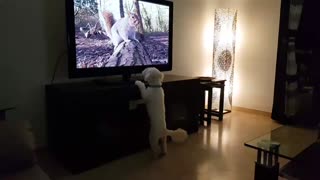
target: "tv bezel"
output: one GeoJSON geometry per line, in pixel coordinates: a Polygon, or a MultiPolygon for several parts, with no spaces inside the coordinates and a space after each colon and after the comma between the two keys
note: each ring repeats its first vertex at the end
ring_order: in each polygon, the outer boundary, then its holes
{"type": "Polygon", "coordinates": [[[169,40],[168,59],[168,63],[166,64],[145,65],[139,66],[127,66],[113,67],[91,68],[77,68],[76,59],[76,48],[75,29],[74,4],[74,0],[66,0],[66,12],[67,34],[68,58],[68,70],[69,78],[97,77],[100,76],[114,75],[133,74],[142,72],[145,68],[150,67],[155,67],[161,71],[168,71],[172,70],[172,52],[173,48],[172,44],[173,32],[173,2],[164,0],[138,0],[141,1],[158,4],[160,5],[164,5],[169,7],[169,40]]]}

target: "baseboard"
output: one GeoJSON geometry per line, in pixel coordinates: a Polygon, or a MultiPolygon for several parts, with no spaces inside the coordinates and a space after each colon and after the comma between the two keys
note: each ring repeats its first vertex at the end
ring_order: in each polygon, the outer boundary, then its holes
{"type": "Polygon", "coordinates": [[[271,117],[271,112],[267,112],[253,109],[245,108],[244,107],[232,106],[232,110],[245,112],[250,113],[258,114],[261,115],[269,117],[271,117]]]}

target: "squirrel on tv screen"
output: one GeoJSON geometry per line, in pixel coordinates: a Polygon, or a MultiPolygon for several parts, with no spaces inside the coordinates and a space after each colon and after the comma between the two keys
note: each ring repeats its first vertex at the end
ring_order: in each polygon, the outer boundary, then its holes
{"type": "Polygon", "coordinates": [[[75,32],[76,54],[76,66],[78,69],[89,68],[98,68],[128,66],[136,66],[155,65],[168,64],[169,42],[169,7],[164,5],[138,0],[74,0],[74,14],[75,32]]]}

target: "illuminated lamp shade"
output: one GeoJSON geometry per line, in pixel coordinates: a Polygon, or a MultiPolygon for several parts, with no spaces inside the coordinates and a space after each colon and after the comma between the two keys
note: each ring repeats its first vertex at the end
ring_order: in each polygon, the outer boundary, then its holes
{"type": "MultiPolygon", "coordinates": [[[[213,60],[213,66],[212,75],[217,79],[226,79],[225,87],[225,91],[224,108],[226,110],[231,110],[232,106],[232,96],[234,73],[235,50],[236,38],[237,10],[233,9],[215,9],[214,35],[213,60]]],[[[213,88],[213,103],[212,105],[213,109],[218,109],[219,105],[219,90],[213,88]]]]}

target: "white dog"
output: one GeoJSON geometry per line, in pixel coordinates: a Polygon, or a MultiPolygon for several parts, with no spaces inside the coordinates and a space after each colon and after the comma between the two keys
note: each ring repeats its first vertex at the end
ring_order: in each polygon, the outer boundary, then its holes
{"type": "Polygon", "coordinates": [[[175,142],[182,142],[187,139],[187,134],[185,130],[179,129],[174,131],[170,130],[167,130],[166,126],[165,115],[164,92],[162,86],[162,82],[164,75],[158,69],[154,68],[146,68],[142,73],[144,80],[150,85],[146,88],[144,83],[140,81],[136,81],[135,84],[139,87],[143,100],[147,107],[147,109],[151,123],[149,138],[150,145],[152,150],[156,156],[164,156],[167,152],[167,136],[171,136],[172,140],[175,142]]]}

